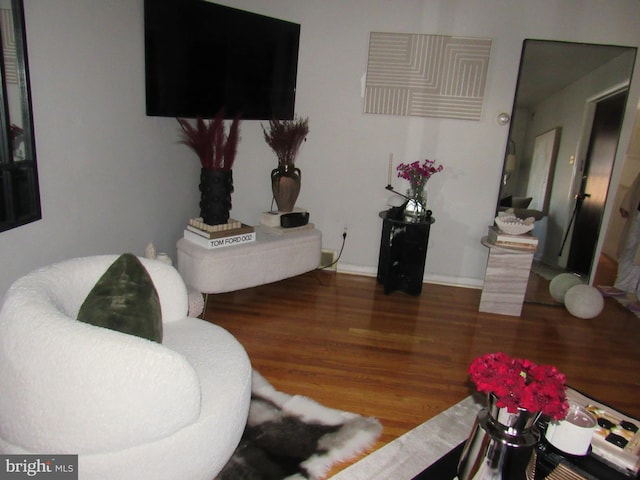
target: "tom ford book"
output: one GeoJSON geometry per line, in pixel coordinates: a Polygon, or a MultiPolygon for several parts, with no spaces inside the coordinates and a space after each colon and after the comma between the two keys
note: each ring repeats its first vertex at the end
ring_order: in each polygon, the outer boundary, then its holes
{"type": "Polygon", "coordinates": [[[217,238],[213,238],[209,239],[202,236],[189,230],[185,229],[184,232],[184,238],[204,248],[211,249],[221,248],[248,243],[254,242],[256,238],[256,231],[234,235],[217,238]]]}

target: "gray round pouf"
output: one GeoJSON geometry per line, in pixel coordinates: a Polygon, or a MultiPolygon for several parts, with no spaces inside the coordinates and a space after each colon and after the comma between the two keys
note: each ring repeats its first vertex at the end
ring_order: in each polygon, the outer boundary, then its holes
{"type": "Polygon", "coordinates": [[[572,315],[579,318],[588,319],[593,318],[602,312],[604,305],[604,300],[602,294],[594,287],[587,285],[577,285],[572,287],[566,292],[565,299],[565,306],[572,315]]]}
{"type": "Polygon", "coordinates": [[[565,295],[569,289],[577,285],[585,284],[580,277],[571,273],[562,273],[552,279],[549,285],[549,290],[552,297],[559,303],[565,303],[565,295]]]}

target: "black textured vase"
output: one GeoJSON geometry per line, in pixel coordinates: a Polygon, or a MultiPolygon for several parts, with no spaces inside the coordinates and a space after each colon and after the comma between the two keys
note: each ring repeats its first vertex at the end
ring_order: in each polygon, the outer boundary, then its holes
{"type": "Polygon", "coordinates": [[[231,197],[231,193],[234,192],[232,170],[212,170],[203,168],[201,171],[200,184],[199,186],[201,194],[200,207],[200,215],[205,223],[209,225],[227,224],[229,217],[229,212],[232,208],[231,197]]]}

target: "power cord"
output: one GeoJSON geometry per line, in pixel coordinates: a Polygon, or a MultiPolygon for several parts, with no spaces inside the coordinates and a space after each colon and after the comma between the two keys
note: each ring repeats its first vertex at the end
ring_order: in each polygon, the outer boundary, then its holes
{"type": "Polygon", "coordinates": [[[321,270],[329,268],[338,263],[342,254],[346,241],[347,233],[345,230],[342,235],[342,244],[338,255],[335,261],[325,266],[321,266],[316,269],[321,270]]]}

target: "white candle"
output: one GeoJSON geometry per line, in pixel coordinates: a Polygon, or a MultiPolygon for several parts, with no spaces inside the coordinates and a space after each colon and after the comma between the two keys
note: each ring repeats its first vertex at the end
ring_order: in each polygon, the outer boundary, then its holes
{"type": "Polygon", "coordinates": [[[388,185],[391,185],[392,170],[393,158],[393,153],[390,153],[389,157],[388,174],[388,185]]]}

